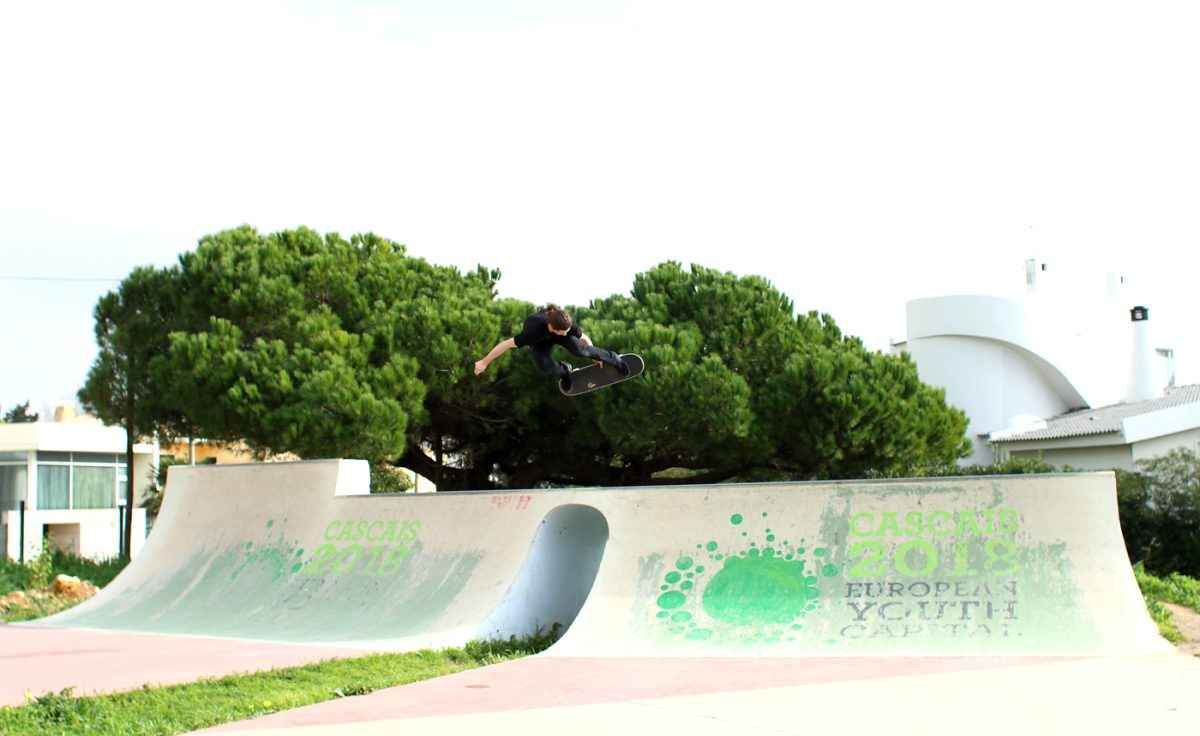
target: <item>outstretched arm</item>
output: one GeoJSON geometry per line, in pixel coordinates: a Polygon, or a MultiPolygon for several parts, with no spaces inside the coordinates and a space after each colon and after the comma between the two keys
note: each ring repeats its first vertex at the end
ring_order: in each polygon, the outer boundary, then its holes
{"type": "Polygon", "coordinates": [[[516,347],[515,338],[510,338],[499,343],[482,359],[475,363],[475,375],[481,374],[495,358],[510,349],[516,347]]]}

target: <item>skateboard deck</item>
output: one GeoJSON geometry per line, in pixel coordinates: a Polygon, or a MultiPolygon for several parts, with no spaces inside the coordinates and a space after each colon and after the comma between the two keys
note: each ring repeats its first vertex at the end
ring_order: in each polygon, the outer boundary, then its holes
{"type": "Polygon", "coordinates": [[[584,367],[573,370],[571,374],[572,382],[572,387],[569,391],[563,389],[560,381],[559,388],[564,395],[574,396],[586,393],[617,383],[637,377],[644,371],[644,362],[638,354],[622,354],[622,358],[630,368],[630,375],[624,376],[615,368],[606,364],[599,366],[592,363],[584,367]]]}

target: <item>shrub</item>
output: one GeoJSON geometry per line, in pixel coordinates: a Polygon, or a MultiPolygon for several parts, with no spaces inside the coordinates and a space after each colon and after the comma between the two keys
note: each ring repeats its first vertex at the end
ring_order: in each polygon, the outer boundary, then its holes
{"type": "Polygon", "coordinates": [[[1142,563],[1147,571],[1160,576],[1178,573],[1194,578],[1200,577],[1200,457],[1190,449],[1176,448],[1165,455],[1136,463],[1137,473],[1118,471],[1118,504],[1127,550],[1132,561],[1142,563]]]}

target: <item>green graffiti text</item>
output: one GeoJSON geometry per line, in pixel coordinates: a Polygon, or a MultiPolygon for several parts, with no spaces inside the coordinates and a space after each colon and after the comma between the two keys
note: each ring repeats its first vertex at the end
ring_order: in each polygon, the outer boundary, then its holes
{"type": "Polygon", "coordinates": [[[853,562],[846,571],[846,578],[888,577],[893,571],[903,577],[918,577],[939,574],[955,577],[983,575],[1002,576],[1012,574],[1016,569],[1016,546],[1012,540],[1001,536],[972,544],[965,538],[954,539],[952,544],[937,544],[924,540],[912,540],[898,545],[892,550],[879,541],[859,541],[850,546],[849,557],[853,562]]]}
{"type": "Polygon", "coordinates": [[[396,573],[411,551],[404,545],[378,545],[365,548],[357,544],[340,547],[333,544],[325,544],[316,549],[314,559],[304,566],[303,573],[309,575],[344,575],[352,573],[367,575],[387,576],[396,573]]]}
{"type": "Polygon", "coordinates": [[[959,510],[958,512],[940,510],[927,513],[920,511],[910,511],[902,515],[896,512],[862,512],[852,515],[849,522],[849,535],[857,537],[913,537],[928,536],[937,537],[960,536],[1014,536],[1018,529],[1018,515],[1014,509],[959,510]]]}
{"type": "Polygon", "coordinates": [[[328,524],[325,530],[324,537],[327,542],[360,542],[365,541],[373,543],[388,542],[408,544],[415,540],[421,524],[420,520],[407,520],[402,522],[395,520],[334,520],[328,524]]]}

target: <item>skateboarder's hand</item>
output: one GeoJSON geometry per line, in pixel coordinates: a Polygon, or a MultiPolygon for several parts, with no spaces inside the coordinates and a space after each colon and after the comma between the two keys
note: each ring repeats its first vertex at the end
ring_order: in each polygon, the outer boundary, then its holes
{"type": "Polygon", "coordinates": [[[486,370],[488,363],[482,360],[479,360],[474,365],[474,374],[477,376],[486,370]]]}

